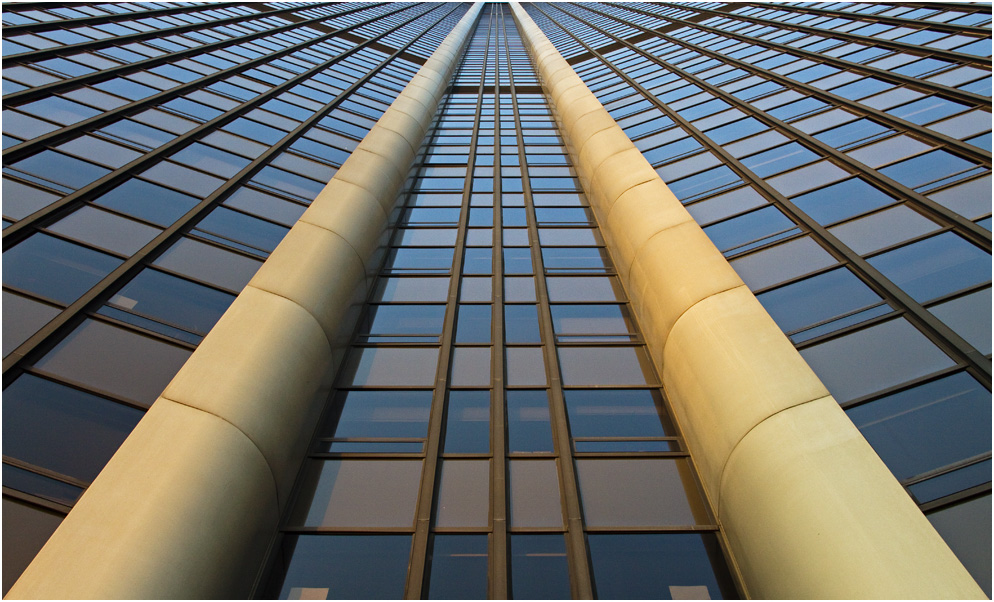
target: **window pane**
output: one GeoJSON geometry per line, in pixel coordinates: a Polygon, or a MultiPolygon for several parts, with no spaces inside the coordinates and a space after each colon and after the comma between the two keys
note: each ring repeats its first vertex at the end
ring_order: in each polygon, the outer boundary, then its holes
{"type": "MultiPolygon", "coordinates": [[[[827,272],[769,291],[758,296],[759,300],[781,328],[788,333],[829,320],[836,319],[856,311],[879,303],[882,299],[847,269],[841,268],[827,272]]],[[[847,321],[837,327],[851,323],[847,321]]]]}
{"type": "Polygon", "coordinates": [[[412,527],[421,476],[422,464],[421,460],[328,460],[308,462],[291,518],[291,524],[302,526],[349,527],[412,527]]]}
{"type": "Polygon", "coordinates": [[[634,329],[627,308],[622,305],[553,305],[551,309],[554,329],[559,336],[569,336],[571,341],[590,340],[598,340],[607,335],[622,335],[618,340],[629,340],[629,335],[634,329]]]}
{"type": "Polygon", "coordinates": [[[829,224],[873,210],[893,203],[894,199],[859,178],[853,178],[791,199],[798,207],[822,224],[829,224]]]}
{"type": "Polygon", "coordinates": [[[546,384],[546,373],[543,349],[539,347],[511,347],[506,349],[506,368],[508,385],[515,386],[541,386],[546,384]]]}
{"type": "Polygon", "coordinates": [[[597,599],[720,599],[737,597],[715,536],[696,534],[589,534],[588,541],[597,599]]]}
{"type": "Polygon", "coordinates": [[[2,515],[4,527],[3,546],[3,592],[7,592],[60,524],[64,516],[60,514],[4,496],[2,502],[2,515]]]}
{"type": "Polygon", "coordinates": [[[870,263],[891,280],[919,301],[926,301],[974,284],[990,280],[991,270],[991,256],[950,231],[883,254],[869,259],[870,263]]]}
{"type": "Polygon", "coordinates": [[[438,348],[410,348],[368,347],[354,350],[348,358],[343,371],[345,377],[344,381],[356,386],[430,386],[434,384],[438,358],[438,348]]]}
{"type": "Polygon", "coordinates": [[[627,385],[648,384],[655,380],[651,373],[651,363],[642,348],[630,347],[559,347],[559,355],[564,385],[627,385]]]}
{"type": "Polygon", "coordinates": [[[578,479],[585,521],[588,526],[622,527],[670,526],[704,524],[710,522],[686,459],[581,459],[576,461],[578,479]]]}
{"type": "Polygon", "coordinates": [[[478,535],[435,535],[433,539],[430,560],[431,567],[427,589],[427,598],[449,600],[486,599],[488,586],[487,534],[478,535]]]}
{"type": "Polygon", "coordinates": [[[958,298],[929,308],[929,311],[944,322],[983,354],[990,354],[992,349],[991,332],[992,334],[991,313],[992,301],[991,288],[987,289],[958,298]]]}
{"type": "Polygon", "coordinates": [[[553,452],[548,395],[544,390],[534,391],[510,390],[506,392],[507,402],[507,423],[508,453],[553,452]]]}
{"type": "Polygon", "coordinates": [[[411,535],[287,535],[283,542],[283,555],[287,560],[286,574],[279,593],[279,599],[398,599],[403,597],[411,546],[411,535]]]}
{"type": "Polygon", "coordinates": [[[511,527],[553,527],[558,528],[562,526],[562,513],[556,464],[556,460],[511,460],[508,467],[509,473],[509,494],[510,498],[509,517],[511,527]]]}
{"type": "Polygon", "coordinates": [[[937,511],[927,515],[930,521],[981,587],[987,596],[991,597],[991,519],[992,511],[990,493],[937,511]]]}
{"type": "Polygon", "coordinates": [[[676,435],[662,406],[662,400],[658,392],[649,390],[568,390],[564,392],[572,437],[659,437],[676,435]]]}
{"type": "Polygon", "coordinates": [[[541,339],[538,321],[537,307],[533,305],[505,305],[505,339],[507,344],[540,343],[541,339]]]}
{"type": "Polygon", "coordinates": [[[991,440],[991,394],[966,373],[960,373],[848,409],[847,413],[898,479],[903,480],[958,461],[989,452],[991,440]]]}
{"type": "Polygon", "coordinates": [[[730,262],[738,274],[751,289],[758,290],[813,271],[837,263],[832,256],[809,237],[804,237],[738,258],[730,262]]]}
{"type": "Polygon", "coordinates": [[[386,302],[445,302],[448,296],[449,278],[426,278],[414,277],[412,278],[380,278],[377,283],[377,287],[373,297],[373,301],[386,302]]]}
{"type": "Polygon", "coordinates": [[[489,502],[490,494],[489,479],[490,475],[489,460],[459,460],[447,459],[442,461],[438,488],[435,524],[439,527],[486,527],[489,523],[489,502]]]}
{"type": "Polygon", "coordinates": [[[444,439],[444,453],[488,453],[490,449],[490,391],[450,391],[448,400],[446,429],[444,439]]]}
{"type": "Polygon", "coordinates": [[[4,321],[2,331],[2,350],[5,357],[34,334],[54,317],[60,313],[60,309],[33,300],[23,296],[3,291],[2,296],[4,321]]]}
{"type": "Polygon", "coordinates": [[[427,433],[429,415],[432,398],[432,391],[349,391],[339,394],[338,402],[323,431],[324,435],[340,438],[383,437],[424,438],[427,433]]]}
{"type": "Polygon", "coordinates": [[[489,343],[491,339],[491,305],[459,305],[456,329],[456,343],[489,343]]]}
{"type": "Polygon", "coordinates": [[[619,284],[611,277],[548,277],[547,281],[549,298],[553,302],[595,301],[613,302],[623,298],[623,293],[619,284]]]}
{"type": "Polygon", "coordinates": [[[126,255],[131,255],[138,251],[159,234],[161,230],[91,207],[85,206],[50,226],[50,230],[68,237],[126,255]]]}
{"type": "Polygon", "coordinates": [[[3,284],[16,287],[65,304],[75,301],[122,263],[120,259],[39,233],[31,236],[4,253],[3,284]]]}
{"type": "Polygon", "coordinates": [[[171,345],[128,330],[93,320],[87,320],[37,363],[37,368],[67,379],[147,405],[152,403],[191,354],[189,350],[171,345]]]}
{"type": "Polygon", "coordinates": [[[836,400],[842,403],[953,365],[953,361],[903,318],[880,324],[801,350],[801,354],[824,383],[836,400]]]}
{"type": "Polygon", "coordinates": [[[937,224],[903,205],[900,205],[830,229],[830,231],[844,243],[858,253],[866,254],[930,232],[939,228],[937,224]]]}
{"type": "Polygon", "coordinates": [[[423,339],[435,341],[441,333],[445,310],[445,305],[372,305],[365,317],[361,330],[380,341],[411,341],[414,336],[419,342],[423,339]]]}
{"type": "Polygon", "coordinates": [[[491,381],[491,351],[489,347],[480,348],[476,347],[460,347],[453,350],[451,374],[451,384],[457,386],[489,386],[491,381]]]}
{"type": "Polygon", "coordinates": [[[233,291],[241,291],[261,265],[260,261],[221,249],[215,246],[185,238],[180,240],[159,257],[153,264],[190,277],[220,286],[233,291]]]}
{"type": "Polygon", "coordinates": [[[3,433],[5,454],[41,467],[87,482],[92,481],[138,422],[143,415],[142,411],[28,374],[23,374],[3,392],[3,433]]]}
{"type": "Polygon", "coordinates": [[[113,209],[164,227],[172,224],[199,202],[196,198],[138,179],[131,179],[94,200],[95,204],[113,209]]]}
{"type": "Polygon", "coordinates": [[[568,566],[563,535],[511,534],[509,548],[511,560],[511,598],[520,600],[531,599],[571,599],[568,566]]]}
{"type": "Polygon", "coordinates": [[[145,269],[110,299],[109,304],[133,313],[174,325],[205,336],[236,297],[232,295],[219,291],[152,269],[145,269]]]}

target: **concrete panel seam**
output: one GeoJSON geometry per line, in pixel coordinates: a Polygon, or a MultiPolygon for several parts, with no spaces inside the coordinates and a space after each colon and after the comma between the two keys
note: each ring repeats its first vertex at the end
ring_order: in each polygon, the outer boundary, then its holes
{"type": "Polygon", "coordinates": [[[259,445],[251,436],[235,424],[223,416],[207,410],[167,396],[164,391],[159,397],[166,400],[202,413],[208,416],[212,416],[229,425],[246,438],[258,452],[269,470],[269,473],[273,481],[273,486],[276,497],[276,507],[278,511],[281,506],[281,502],[279,498],[280,493],[278,484],[278,480],[274,469],[268,458],[259,445]]]}
{"type": "Polygon", "coordinates": [[[756,423],[740,436],[730,448],[724,460],[717,480],[719,491],[715,492],[714,511],[716,515],[720,515],[721,493],[722,484],[724,480],[725,471],[730,461],[732,456],[741,443],[758,427],[773,418],[786,411],[811,403],[827,399],[834,399],[831,394],[816,397],[804,400],[779,409],[756,423]]]}
{"type": "MultiPolygon", "coordinates": [[[[302,216],[299,220],[303,222],[331,233],[344,242],[351,249],[363,268],[364,273],[369,273],[369,267],[358,251],[351,245],[351,243],[338,233],[326,227],[307,220],[302,216]]],[[[380,208],[382,212],[382,207],[380,207],[380,208]]]]}
{"type": "MultiPolygon", "coordinates": [[[[246,285],[246,289],[250,287],[262,293],[276,297],[282,298],[292,303],[301,309],[314,320],[320,330],[324,335],[330,350],[334,350],[334,342],[329,338],[329,334],[325,331],[319,319],[309,310],[294,299],[279,293],[265,289],[259,287],[250,283],[251,284],[246,285]]],[[[367,278],[364,274],[364,281],[367,278]]]]}
{"type": "MultiPolygon", "coordinates": [[[[635,263],[638,259],[641,252],[655,237],[674,228],[690,223],[695,223],[688,213],[687,219],[670,225],[664,226],[643,241],[633,252],[631,261],[627,267],[626,273],[630,275],[635,263]]],[[[605,217],[609,220],[610,218],[611,211],[609,211],[605,217]]],[[[639,185],[647,183],[648,182],[643,182],[639,185]]],[[[722,290],[721,293],[726,291],[722,290]]],[[[650,183],[653,180],[649,180],[650,183]]],[[[725,289],[730,290],[732,289],[725,289]]]]}

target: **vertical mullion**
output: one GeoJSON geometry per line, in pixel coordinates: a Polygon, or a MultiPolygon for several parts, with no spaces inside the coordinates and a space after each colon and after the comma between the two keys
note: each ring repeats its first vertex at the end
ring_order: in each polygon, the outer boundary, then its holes
{"type": "MultiPolygon", "coordinates": [[[[480,112],[484,89],[484,79],[481,74],[477,103],[477,108],[467,160],[467,173],[465,178],[448,294],[446,315],[441,337],[441,342],[427,435],[424,465],[417,505],[415,530],[412,545],[411,558],[404,595],[405,599],[422,599],[427,572],[430,568],[427,562],[436,489],[440,474],[441,445],[448,394],[449,374],[458,307],[461,280],[468,227],[473,174],[480,123],[480,112]]],[[[439,117],[444,116],[451,99],[447,99],[437,113],[439,117]]],[[[453,79],[459,79],[461,68],[454,71],[453,79]]],[[[475,32],[466,43],[472,44],[475,32]]],[[[485,64],[488,49],[484,49],[484,60],[485,64]]],[[[436,126],[435,136],[440,132],[436,126]]],[[[465,51],[460,60],[465,60],[465,51]]]]}
{"type": "MultiPolygon", "coordinates": [[[[539,243],[539,237],[528,173],[528,167],[512,71],[509,77],[521,175],[531,256],[536,287],[538,320],[540,325],[542,344],[546,360],[551,423],[553,432],[553,443],[558,466],[559,483],[566,516],[566,545],[571,593],[574,599],[593,599],[593,587],[578,488],[578,483],[573,460],[558,358],[545,275],[544,264],[539,243]]],[[[546,105],[552,110],[546,98],[546,105]]]]}
{"type": "MultiPolygon", "coordinates": [[[[502,232],[502,186],[500,124],[501,117],[500,86],[501,40],[506,45],[506,35],[503,9],[497,4],[491,39],[494,47],[493,126],[493,177],[494,181],[493,192],[492,288],[492,350],[491,443],[492,462],[491,467],[492,530],[490,541],[490,598],[500,600],[509,598],[508,576],[507,453],[506,435],[505,366],[502,232]]],[[[509,61],[505,46],[504,59],[509,61]]]]}

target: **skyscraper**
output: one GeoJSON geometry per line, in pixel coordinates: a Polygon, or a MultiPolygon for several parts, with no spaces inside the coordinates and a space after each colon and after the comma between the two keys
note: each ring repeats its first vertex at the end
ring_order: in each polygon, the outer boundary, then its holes
{"type": "Polygon", "coordinates": [[[17,596],[456,597],[914,597],[990,595],[990,7],[940,4],[310,4],[24,4],[4,11],[4,591],[63,522],[14,591],[17,596]]]}

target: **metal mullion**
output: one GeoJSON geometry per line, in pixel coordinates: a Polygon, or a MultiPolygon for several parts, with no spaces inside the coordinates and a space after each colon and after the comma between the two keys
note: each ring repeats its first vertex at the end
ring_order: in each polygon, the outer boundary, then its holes
{"type": "Polygon", "coordinates": [[[90,483],[50,469],[7,455],[2,455],[2,461],[4,465],[10,465],[23,470],[84,490],[90,485],[90,483]]]}
{"type": "MultiPolygon", "coordinates": [[[[125,406],[147,412],[151,406],[121,396],[112,392],[44,370],[32,367],[27,367],[23,372],[88,394],[98,396],[125,406]]],[[[4,383],[5,386],[9,383],[4,383]]]]}
{"type": "Polygon", "coordinates": [[[919,507],[923,512],[927,512],[931,511],[955,504],[962,501],[969,501],[970,498],[979,497],[984,494],[991,492],[991,483],[985,483],[925,503],[920,504],[919,507]]]}
{"type": "MultiPolygon", "coordinates": [[[[788,23],[746,15],[713,11],[707,9],[694,7],[696,11],[705,12],[729,19],[739,19],[762,25],[830,38],[836,38],[897,51],[919,56],[931,56],[962,64],[990,68],[990,60],[970,54],[911,44],[829,29],[822,29],[808,25],[788,23]]],[[[676,24],[686,24],[683,20],[654,14],[653,16],[665,18],[676,24]]],[[[664,1],[662,6],[676,7],[680,6],[664,1]]],[[[846,16],[856,21],[860,20],[847,13],[846,16]]],[[[922,21],[913,21],[916,25],[921,26],[922,21]]],[[[931,29],[931,23],[923,29],[931,29]]],[[[990,31],[985,31],[983,35],[990,35],[990,31]]],[[[777,8],[788,8],[784,4],[777,8]]],[[[978,36],[977,40],[985,39],[978,36]]]]}
{"type": "Polygon", "coordinates": [[[43,508],[65,516],[73,507],[59,502],[17,490],[4,485],[2,489],[2,493],[4,498],[10,497],[27,504],[38,506],[43,508]]]}
{"type": "Polygon", "coordinates": [[[954,374],[958,372],[964,371],[964,366],[957,364],[940,369],[915,378],[911,380],[843,402],[839,404],[844,411],[855,407],[874,402],[894,394],[915,388],[920,385],[929,383],[954,374]]]}
{"type": "MultiPolygon", "coordinates": [[[[3,26],[3,37],[28,33],[34,33],[64,29],[70,27],[90,26],[99,24],[132,21],[177,13],[188,14],[192,12],[198,13],[209,10],[251,5],[247,2],[220,2],[216,4],[206,4],[195,6],[186,5],[160,9],[149,9],[141,12],[113,13],[83,17],[69,18],[53,21],[3,26]]],[[[74,3],[53,3],[41,2],[37,8],[39,10],[62,4],[71,8],[74,3]]],[[[285,9],[268,13],[253,13],[253,16],[265,16],[289,10],[299,10],[299,8],[285,9]]],[[[15,9],[23,8],[25,4],[9,4],[8,7],[15,9]]]]}
{"type": "MultiPolygon", "coordinates": [[[[545,278],[545,268],[539,244],[538,229],[533,201],[522,129],[513,76],[511,72],[510,84],[525,207],[530,246],[536,289],[537,311],[546,362],[551,427],[553,431],[553,443],[558,465],[559,482],[566,522],[565,529],[566,548],[571,594],[574,599],[594,599],[592,578],[586,541],[585,528],[567,418],[550,305],[545,278]]],[[[549,99],[543,93],[547,106],[549,99]]],[[[566,154],[565,144],[561,147],[566,154]]],[[[560,134],[558,127],[554,130],[560,134]]]]}
{"type": "MultiPolygon", "coordinates": [[[[951,150],[954,154],[968,158],[990,167],[992,163],[991,153],[949,136],[848,99],[805,83],[794,80],[789,77],[756,66],[741,60],[728,57],[719,52],[704,48],[647,28],[641,28],[667,41],[735,66],[754,74],[758,74],[785,87],[800,90],[816,98],[826,100],[837,107],[844,107],[858,115],[871,116],[876,120],[893,128],[913,133],[919,137],[951,150]]],[[[620,43],[646,56],[660,64],[671,66],[668,62],[660,60],[630,43],[619,38],[614,38],[620,43]]],[[[575,14],[562,11],[576,19],[587,24],[587,21],[575,14]]],[[[601,11],[582,7],[588,11],[609,16],[601,11]]],[[[750,38],[751,43],[763,44],[761,40],[750,38]]],[[[593,28],[602,29],[596,26],[588,24],[593,28]]],[[[751,111],[757,111],[749,105],[751,111]]]]}
{"type": "MultiPolygon", "coordinates": [[[[965,364],[973,375],[990,391],[991,385],[991,363],[984,355],[895,284],[815,220],[802,211],[763,179],[759,177],[666,104],[661,102],[610,62],[541,9],[536,8],[606,65],[620,78],[642,95],[710,151],[715,154],[741,178],[762,192],[764,196],[798,223],[807,228],[813,238],[835,258],[848,266],[873,290],[897,308],[907,311],[909,320],[935,344],[959,363],[965,364]]],[[[745,103],[723,91],[718,91],[708,84],[701,83],[711,92],[733,104],[745,103]]],[[[639,53],[683,74],[685,78],[697,79],[646,53],[639,53]]],[[[755,114],[757,118],[762,116],[776,127],[779,121],[765,115],[755,114]]],[[[605,35],[617,39],[595,26],[591,26],[605,35]]],[[[798,132],[784,125],[780,125],[784,130],[798,132]]],[[[585,20],[577,19],[589,25],[585,20]]]]}
{"type": "MultiPolygon", "coordinates": [[[[335,37],[345,30],[339,30],[242,63],[130,103],[36,137],[3,150],[3,161],[8,164],[43,150],[47,146],[69,138],[80,132],[87,132],[140,112],[147,108],[154,108],[160,104],[189,92],[203,89],[216,82],[244,72],[335,37]]],[[[204,129],[213,124],[213,128],[221,127],[235,118],[230,115],[244,112],[267,99],[289,89],[370,45],[378,38],[374,38],[343,51],[324,62],[264,92],[215,118],[194,130],[204,129]]],[[[401,23],[380,35],[386,35],[407,24],[401,23]]],[[[174,141],[149,152],[146,156],[157,152],[174,141]]],[[[190,136],[189,132],[178,138],[190,136]]]]}
{"type": "Polygon", "coordinates": [[[992,453],[990,451],[965,458],[905,479],[899,482],[905,487],[908,487],[935,477],[950,473],[959,469],[986,461],[991,459],[992,453]]]}
{"type": "MultiPolygon", "coordinates": [[[[494,10],[496,18],[492,23],[495,34],[491,38],[494,44],[493,129],[493,218],[492,275],[492,344],[491,451],[494,457],[491,464],[492,534],[489,540],[489,592],[491,599],[504,600],[509,598],[508,534],[508,481],[509,469],[507,455],[505,387],[505,364],[503,274],[503,244],[501,147],[500,100],[501,45],[503,41],[504,59],[508,61],[507,70],[510,74],[510,59],[507,49],[507,36],[504,12],[500,5],[495,5],[494,10]]],[[[510,89],[513,98],[514,90],[510,89]]]]}
{"type": "MultiPolygon", "coordinates": [[[[847,18],[856,21],[870,20],[888,25],[920,28],[924,25],[928,29],[932,29],[945,33],[974,34],[985,36],[990,34],[991,30],[976,26],[965,26],[951,25],[947,23],[918,20],[912,20],[899,17],[869,14],[784,4],[777,4],[776,9],[791,12],[813,14],[825,16],[847,18]]],[[[972,7],[954,4],[949,4],[939,9],[935,4],[926,8],[936,8],[936,10],[947,10],[951,7],[957,7],[972,8],[972,7]]],[[[748,5],[769,8],[773,5],[749,2],[748,5]]]]}
{"type": "MultiPolygon", "coordinates": [[[[784,44],[725,30],[712,26],[695,23],[684,19],[670,18],[672,21],[729,38],[759,45],[801,58],[805,58],[840,68],[846,71],[858,73],[919,90],[980,108],[990,107],[990,99],[977,94],[878,68],[851,62],[844,59],[802,49],[784,44]]],[[[604,14],[597,10],[586,7],[593,12],[604,14]]],[[[928,47],[917,47],[921,51],[928,47]]],[[[636,24],[631,25],[636,28],[641,27],[636,24]]],[[[963,64],[958,59],[957,64],[963,64]]]]}
{"type": "MultiPolygon", "coordinates": [[[[379,66],[366,74],[277,143],[167,228],[126,261],[119,266],[11,353],[3,361],[4,384],[15,377],[18,371],[13,369],[25,359],[39,354],[38,347],[58,334],[75,326],[82,320],[81,313],[101,303],[118,283],[133,276],[151,260],[155,258],[233,191],[269,163],[272,158],[285,149],[366,82],[370,80],[398,54],[404,50],[400,49],[393,55],[385,58],[379,66]]],[[[456,10],[458,6],[448,10],[407,44],[406,48],[456,10]]]]}
{"type": "MultiPolygon", "coordinates": [[[[415,529],[412,541],[412,549],[404,593],[404,599],[421,599],[426,578],[428,550],[431,537],[436,484],[440,475],[441,443],[446,413],[448,380],[455,333],[455,323],[459,302],[460,282],[462,271],[468,226],[473,174],[469,166],[475,164],[476,146],[473,142],[478,139],[481,107],[484,87],[481,76],[477,101],[477,109],[467,159],[467,166],[451,272],[446,311],[441,338],[441,344],[424,451],[425,457],[417,504],[415,529]]],[[[482,10],[477,17],[473,33],[468,36],[456,61],[460,61],[471,46],[483,14],[482,10]]],[[[446,114],[446,110],[452,101],[450,96],[436,114],[436,120],[446,114]]],[[[437,126],[426,148],[430,148],[439,134],[437,126]]],[[[455,70],[449,83],[459,77],[462,66],[455,70]]]]}
{"type": "MultiPolygon", "coordinates": [[[[289,31],[348,13],[381,5],[379,4],[360,7],[334,15],[314,18],[304,21],[271,28],[240,36],[174,52],[165,53],[159,56],[96,71],[92,73],[53,82],[4,95],[3,100],[5,108],[10,108],[58,93],[111,79],[114,77],[164,65],[172,64],[181,59],[192,57],[263,38],[286,31],[289,31]]],[[[101,48],[105,46],[116,46],[122,43],[123,36],[99,41],[105,43],[94,48],[82,48],[94,44],[88,43],[47,50],[77,50],[81,52],[101,48]]],[[[312,41],[300,43],[290,47],[291,52],[318,43],[329,36],[345,33],[359,24],[336,30],[312,41]]],[[[221,72],[236,70],[274,56],[286,54],[286,48],[255,59],[250,59],[221,72]]],[[[177,87],[186,87],[218,74],[211,74],[177,87]]],[[[178,28],[186,31],[204,29],[205,23],[198,26],[185,26],[178,28]]],[[[25,56],[25,61],[43,60],[50,57],[27,57],[26,54],[12,57],[25,56]]],[[[73,59],[76,54],[64,58],[73,59]]],[[[58,56],[64,56],[65,52],[60,52],[58,56]]],[[[11,59],[5,56],[5,62],[11,59]]],[[[409,7],[405,7],[397,10],[404,10],[409,7]]],[[[173,32],[171,35],[184,32],[173,32]]]]}
{"type": "Polygon", "coordinates": [[[391,534],[399,533],[410,534],[414,531],[414,527],[323,527],[291,526],[287,525],[280,530],[284,533],[301,534],[391,534]]]}
{"type": "MultiPolygon", "coordinates": [[[[27,236],[26,230],[35,225],[56,219],[79,203],[83,199],[110,189],[138,171],[191,144],[241,117],[255,108],[363,49],[368,42],[356,46],[243,103],[160,146],[91,183],[29,215],[3,230],[3,246],[6,250],[27,236]]],[[[185,89],[175,93],[168,91],[54,132],[52,134],[63,132],[62,137],[68,137],[80,131],[87,132],[93,127],[98,127],[124,117],[157,101],[164,97],[179,96],[185,89]],[[100,121],[95,126],[90,122],[100,121]]],[[[369,73],[341,93],[316,114],[323,114],[331,104],[337,106],[373,75],[389,63],[383,61],[375,71],[369,73]]],[[[31,146],[25,153],[33,151],[49,142],[48,134],[11,148],[7,152],[15,151],[23,146],[31,146]]],[[[195,89],[202,89],[205,82],[202,78],[199,85],[195,89]]],[[[401,23],[383,35],[405,25],[401,23]]],[[[317,122],[312,118],[305,123],[317,122]]],[[[274,56],[261,57],[268,60],[274,56]]]]}

